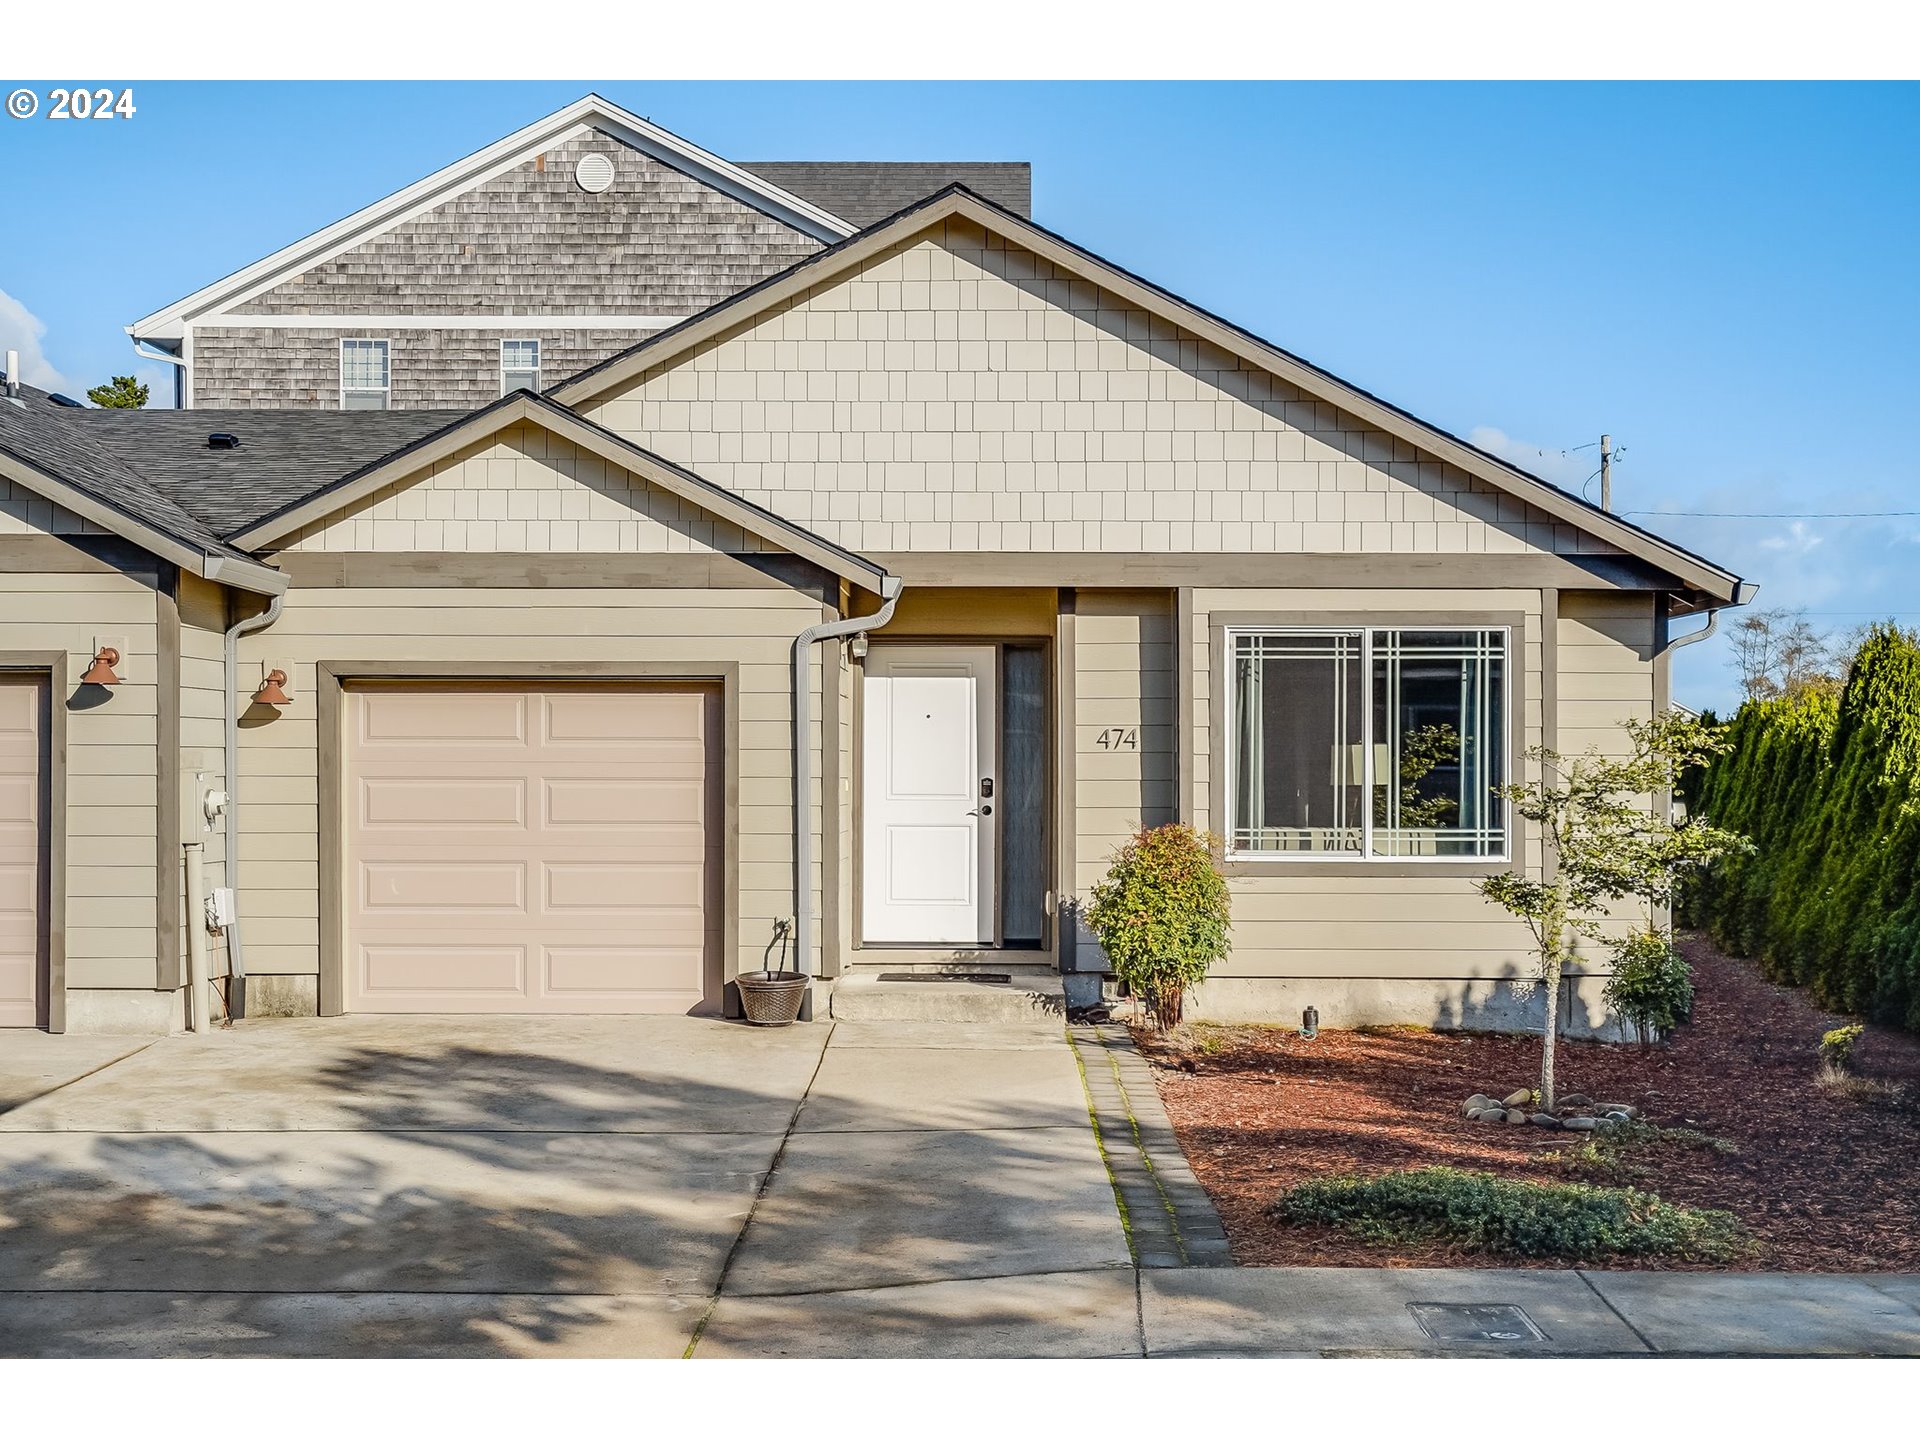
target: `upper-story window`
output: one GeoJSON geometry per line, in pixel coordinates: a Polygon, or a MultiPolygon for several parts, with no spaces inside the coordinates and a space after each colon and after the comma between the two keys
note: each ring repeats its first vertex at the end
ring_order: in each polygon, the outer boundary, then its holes
{"type": "Polygon", "coordinates": [[[541,342],[537,339],[506,339],[501,342],[501,392],[504,396],[518,389],[524,389],[538,393],[540,386],[541,342]]]}
{"type": "Polygon", "coordinates": [[[386,339],[354,339],[340,340],[341,408],[350,410],[367,409],[384,410],[389,408],[391,383],[389,343],[386,339]]]}
{"type": "Polygon", "coordinates": [[[1385,629],[1361,628],[1229,630],[1226,818],[1232,852],[1244,858],[1378,860],[1504,858],[1508,849],[1506,804],[1495,790],[1508,779],[1508,629],[1385,629]]]}

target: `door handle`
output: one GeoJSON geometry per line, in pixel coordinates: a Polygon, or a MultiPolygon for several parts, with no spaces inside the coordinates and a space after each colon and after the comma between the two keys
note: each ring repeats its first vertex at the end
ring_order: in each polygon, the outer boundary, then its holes
{"type": "Polygon", "coordinates": [[[983,817],[992,816],[992,804],[983,804],[977,808],[966,813],[970,816],[983,817]]]}

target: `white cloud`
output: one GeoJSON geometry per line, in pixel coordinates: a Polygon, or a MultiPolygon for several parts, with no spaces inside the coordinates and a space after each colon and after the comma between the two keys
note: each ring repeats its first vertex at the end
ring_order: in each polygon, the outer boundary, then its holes
{"type": "Polygon", "coordinates": [[[79,395],[72,381],[49,363],[41,346],[47,328],[26,306],[3,290],[0,290],[0,351],[15,350],[19,352],[22,383],[42,389],[79,395]]]}
{"type": "MultiPolygon", "coordinates": [[[[1598,472],[1597,445],[1570,452],[1511,437],[1496,427],[1480,426],[1472,429],[1466,437],[1469,443],[1563,489],[1579,495],[1598,472]]],[[[1590,499],[1597,499],[1597,480],[1592,494],[1586,496],[1590,499]]]]}

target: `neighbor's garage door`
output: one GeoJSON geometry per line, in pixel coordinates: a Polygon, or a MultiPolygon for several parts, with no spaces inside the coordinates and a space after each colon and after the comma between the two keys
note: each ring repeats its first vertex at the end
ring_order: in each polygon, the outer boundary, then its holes
{"type": "Polygon", "coordinates": [[[44,878],[47,682],[27,677],[0,677],[0,1027],[29,1027],[48,1023],[45,984],[46,908],[42,900],[44,878]]]}
{"type": "Polygon", "coordinates": [[[718,812],[718,696],[709,689],[629,686],[527,687],[478,684],[371,685],[349,691],[345,773],[347,1000],[361,1012],[680,1013],[718,1007],[721,821],[718,812]]]}

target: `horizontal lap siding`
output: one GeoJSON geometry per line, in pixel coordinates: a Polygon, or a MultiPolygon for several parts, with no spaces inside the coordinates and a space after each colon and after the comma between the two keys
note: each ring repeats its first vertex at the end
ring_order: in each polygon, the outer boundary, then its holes
{"type": "MultiPolygon", "coordinates": [[[[1076,892],[1083,903],[1106,873],[1117,850],[1140,828],[1170,822],[1174,817],[1174,720],[1173,602],[1164,592],[1081,591],[1075,600],[1075,712],[1073,716],[1076,892]],[[1137,732],[1137,748],[1111,743],[1129,731],[1137,732]],[[1104,731],[1111,742],[1104,747],[1098,742],[1104,731]]],[[[1095,941],[1082,934],[1080,968],[1090,968],[1095,941]]]]}
{"type": "MultiPolygon", "coordinates": [[[[224,629],[227,622],[225,594],[221,588],[192,576],[182,575],[180,585],[180,726],[181,774],[188,778],[197,769],[207,773],[206,789],[229,790],[225,770],[224,629]]],[[[185,808],[182,815],[183,835],[199,835],[206,891],[226,885],[225,859],[227,815],[207,825],[202,814],[185,808]]],[[[179,933],[183,964],[189,925],[205,923],[195,912],[205,897],[189,900],[183,887],[180,899],[181,923],[179,933]]],[[[223,975],[227,969],[224,935],[208,936],[210,973],[223,975]]],[[[256,676],[239,675],[240,701],[259,683],[256,676]]]]}
{"type": "MultiPolygon", "coordinates": [[[[783,591],[471,590],[294,590],[279,623],[242,643],[242,675],[252,676],[266,663],[287,669],[294,701],[271,723],[243,730],[241,748],[242,809],[241,908],[247,922],[249,968],[256,973],[309,974],[319,969],[318,734],[313,700],[319,665],[371,662],[473,663],[478,666],[668,662],[739,665],[739,953],[726,968],[758,968],[774,921],[792,914],[790,655],[793,635],[821,617],[816,601],[783,591]]],[[[819,707],[815,704],[815,804],[817,814],[819,707]]]]}
{"type": "MultiPolygon", "coordinates": [[[[1334,976],[1364,978],[1525,978],[1536,972],[1525,929],[1478,895],[1473,879],[1436,868],[1433,874],[1363,876],[1316,874],[1311,864],[1275,862],[1272,873],[1230,876],[1234,918],[1232,956],[1215,974],[1235,978],[1334,976]]],[[[1522,708],[1518,750],[1541,743],[1544,687],[1540,592],[1536,590],[1268,590],[1196,589],[1191,643],[1195,731],[1194,781],[1196,822],[1209,829],[1223,830],[1226,817],[1213,813],[1214,731],[1223,661],[1210,647],[1216,614],[1273,614],[1275,623],[1314,625],[1316,615],[1395,614],[1468,615],[1525,617],[1513,640],[1518,667],[1510,679],[1510,698],[1522,708]]],[[[1541,845],[1529,835],[1520,850],[1528,870],[1538,873],[1541,845]]]]}
{"type": "MultiPolygon", "coordinates": [[[[1648,720],[1654,714],[1655,688],[1653,653],[1657,631],[1652,597],[1645,595],[1563,594],[1558,625],[1559,692],[1557,749],[1572,756],[1594,748],[1607,755],[1623,755],[1629,743],[1623,724],[1627,719],[1648,720]]],[[[1610,931],[1617,934],[1645,920],[1644,907],[1631,900],[1616,903],[1610,931]]]]}
{"type": "MultiPolygon", "coordinates": [[[[0,573],[0,650],[66,652],[68,690],[52,695],[52,704],[66,708],[67,833],[66,982],[70,989],[104,988],[153,989],[158,981],[156,831],[158,820],[158,617],[153,586],[133,576],[94,573],[0,573]],[[78,695],[78,680],[92,660],[96,643],[109,641],[122,648],[121,684],[101,694],[78,695]]],[[[58,533],[81,533],[81,522],[64,523],[58,513],[49,523],[58,533]]]]}

